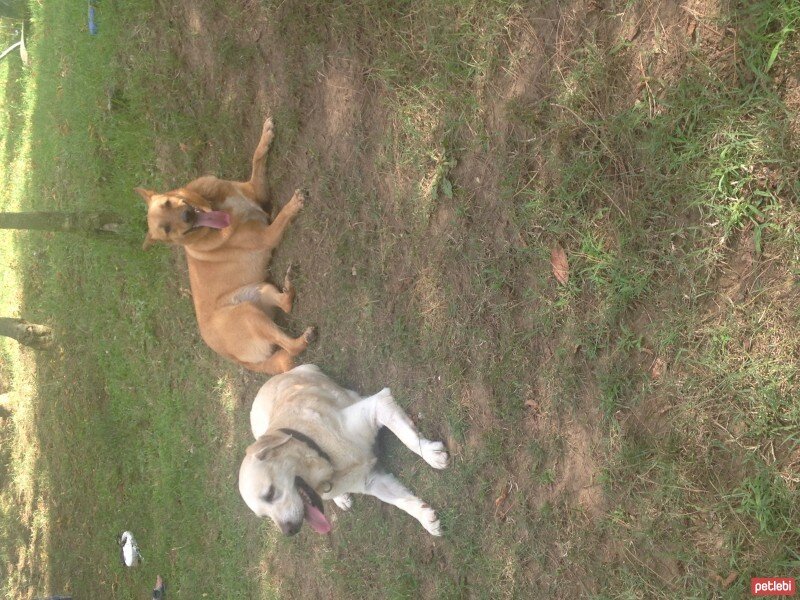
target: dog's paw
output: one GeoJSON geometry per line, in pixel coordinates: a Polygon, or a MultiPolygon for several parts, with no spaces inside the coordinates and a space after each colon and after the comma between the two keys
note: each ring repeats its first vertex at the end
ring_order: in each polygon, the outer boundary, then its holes
{"type": "Polygon", "coordinates": [[[269,138],[270,142],[274,134],[274,123],[272,117],[267,117],[263,125],[262,132],[262,138],[269,138]]]}
{"type": "Polygon", "coordinates": [[[319,336],[317,327],[311,326],[304,331],[303,336],[306,342],[310,344],[316,341],[319,336]]]}
{"type": "Polygon", "coordinates": [[[424,528],[433,536],[441,536],[443,532],[442,530],[441,523],[435,511],[431,507],[426,504],[423,504],[418,519],[424,528]]]}
{"type": "Polygon", "coordinates": [[[288,208],[295,213],[299,212],[304,208],[305,202],[307,198],[307,193],[301,189],[297,189],[287,205],[287,209],[288,208]]]}
{"type": "Polygon", "coordinates": [[[272,118],[270,117],[265,120],[263,127],[260,140],[254,154],[254,160],[261,160],[266,154],[274,138],[274,130],[272,118]]]}
{"type": "Polygon", "coordinates": [[[343,494],[333,498],[334,503],[343,511],[348,511],[352,507],[353,503],[353,498],[351,494],[343,494]]]}
{"type": "Polygon", "coordinates": [[[445,469],[449,464],[449,455],[443,443],[439,441],[422,440],[422,444],[421,448],[422,452],[422,456],[425,461],[434,468],[439,469],[445,469]]]}

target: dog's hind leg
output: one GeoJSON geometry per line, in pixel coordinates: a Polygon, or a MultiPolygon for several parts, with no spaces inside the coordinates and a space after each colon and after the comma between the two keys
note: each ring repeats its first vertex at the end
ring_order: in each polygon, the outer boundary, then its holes
{"type": "Polygon", "coordinates": [[[293,357],[283,349],[276,351],[267,359],[258,363],[242,363],[249,369],[256,372],[262,372],[271,375],[275,375],[289,371],[294,367],[293,357]]]}
{"type": "Polygon", "coordinates": [[[368,477],[363,492],[374,496],[382,501],[393,505],[406,512],[419,521],[428,532],[435,536],[442,536],[441,525],[435,511],[426,503],[417,497],[392,475],[384,472],[373,472],[368,477]]]}
{"type": "Polygon", "coordinates": [[[301,354],[317,336],[316,327],[309,327],[299,336],[294,338],[286,333],[268,317],[261,307],[250,300],[222,308],[215,313],[213,321],[208,328],[217,336],[215,344],[207,343],[218,352],[232,358],[254,370],[262,372],[284,372],[276,368],[288,361],[281,358],[280,349],[290,358],[301,354]],[[275,346],[279,347],[273,352],[275,346]]]}
{"type": "Polygon", "coordinates": [[[277,287],[268,283],[263,284],[260,291],[261,303],[266,307],[273,306],[277,306],[285,313],[290,313],[292,309],[295,296],[295,289],[290,279],[290,275],[292,270],[292,264],[287,269],[284,279],[283,286],[283,290],[279,291],[277,287]]]}
{"type": "Polygon", "coordinates": [[[259,296],[258,303],[265,309],[277,306],[285,313],[290,313],[292,308],[295,294],[293,287],[284,285],[284,290],[281,292],[275,285],[268,283],[264,283],[259,286],[258,292],[259,296]]]}
{"type": "Polygon", "coordinates": [[[312,342],[316,340],[317,332],[315,327],[308,327],[298,338],[293,338],[284,332],[262,312],[261,317],[255,328],[259,339],[266,341],[281,348],[291,357],[297,356],[307,349],[308,345],[312,342]]]}
{"type": "Polygon", "coordinates": [[[439,441],[433,441],[422,438],[411,420],[402,408],[394,401],[389,388],[385,388],[378,393],[363,400],[363,407],[358,403],[351,408],[356,409],[367,410],[366,417],[371,419],[376,427],[385,426],[389,429],[411,450],[423,458],[428,464],[437,469],[443,469],[448,466],[449,458],[447,451],[443,443],[439,441]]]}
{"type": "Polygon", "coordinates": [[[221,302],[233,305],[240,304],[246,302],[257,304],[264,310],[274,307],[278,307],[284,312],[288,314],[292,309],[295,296],[295,289],[289,277],[291,272],[291,265],[287,270],[284,280],[283,287],[283,291],[279,290],[275,285],[267,282],[256,284],[251,284],[240,288],[226,298],[222,298],[221,302]]]}

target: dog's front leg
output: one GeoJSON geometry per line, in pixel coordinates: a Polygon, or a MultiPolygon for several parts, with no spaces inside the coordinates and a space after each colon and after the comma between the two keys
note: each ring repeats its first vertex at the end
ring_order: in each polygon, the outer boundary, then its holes
{"type": "Polygon", "coordinates": [[[253,196],[257,204],[262,205],[267,205],[267,185],[265,173],[266,157],[268,151],[274,137],[274,128],[271,116],[265,120],[262,130],[262,134],[258,145],[253,155],[251,177],[248,183],[252,189],[253,196]]]}
{"type": "Polygon", "coordinates": [[[428,464],[437,469],[443,469],[447,467],[449,462],[449,455],[442,441],[432,441],[421,437],[413,423],[402,408],[394,400],[388,387],[378,393],[366,399],[366,402],[371,403],[372,417],[377,426],[385,426],[389,429],[411,450],[423,458],[428,464]]]}
{"type": "Polygon", "coordinates": [[[306,197],[304,191],[297,189],[290,201],[282,208],[274,220],[265,230],[265,246],[274,248],[279,245],[288,226],[295,218],[303,208],[306,197]]]}
{"type": "Polygon", "coordinates": [[[382,501],[393,505],[406,512],[419,521],[428,532],[435,536],[442,536],[441,524],[434,510],[426,503],[417,497],[392,475],[387,473],[374,471],[368,476],[365,487],[365,493],[375,496],[382,501]]]}

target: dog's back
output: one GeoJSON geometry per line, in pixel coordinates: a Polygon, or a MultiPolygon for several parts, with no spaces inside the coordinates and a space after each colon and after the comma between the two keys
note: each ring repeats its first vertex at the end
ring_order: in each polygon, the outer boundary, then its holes
{"type": "Polygon", "coordinates": [[[337,413],[360,399],[357,395],[338,386],[315,365],[305,364],[294,368],[289,372],[271,377],[259,391],[253,403],[250,415],[251,427],[254,437],[258,438],[266,432],[271,423],[276,424],[285,418],[291,419],[292,423],[308,418],[318,422],[320,413],[324,413],[323,421],[330,419],[332,413],[337,413]]]}

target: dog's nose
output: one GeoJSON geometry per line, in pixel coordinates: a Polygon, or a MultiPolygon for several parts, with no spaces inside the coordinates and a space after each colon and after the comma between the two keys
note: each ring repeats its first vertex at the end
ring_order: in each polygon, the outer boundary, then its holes
{"type": "Polygon", "coordinates": [[[298,533],[301,527],[302,522],[288,523],[280,523],[280,528],[283,534],[288,536],[292,536],[298,533]]]}

